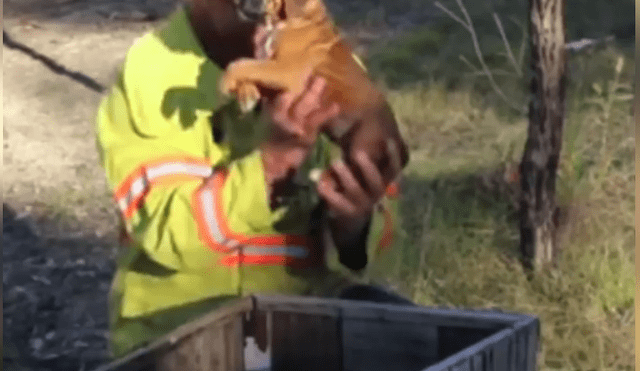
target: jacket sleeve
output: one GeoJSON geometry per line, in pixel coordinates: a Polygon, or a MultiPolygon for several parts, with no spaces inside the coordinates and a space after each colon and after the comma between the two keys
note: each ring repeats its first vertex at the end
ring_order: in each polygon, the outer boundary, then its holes
{"type": "MultiPolygon", "coordinates": [[[[108,95],[104,98],[99,108],[96,121],[97,145],[106,176],[133,246],[143,250],[149,258],[168,269],[177,270],[201,269],[225,257],[242,240],[257,246],[270,245],[295,245],[299,248],[306,243],[302,237],[276,235],[272,228],[274,214],[269,208],[261,156],[257,149],[234,161],[228,161],[228,150],[212,143],[210,126],[204,117],[187,130],[175,122],[146,120],[141,99],[131,99],[137,93],[135,87],[128,90],[122,73],[108,95]],[[233,231],[228,227],[233,224],[233,231]]],[[[277,264],[288,256],[256,256],[256,261],[277,264]]],[[[295,258],[295,248],[287,250],[295,258]]]]}

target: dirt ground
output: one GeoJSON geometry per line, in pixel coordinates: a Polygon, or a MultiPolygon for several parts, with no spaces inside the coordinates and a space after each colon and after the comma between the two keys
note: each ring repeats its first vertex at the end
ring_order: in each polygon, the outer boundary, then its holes
{"type": "Polygon", "coordinates": [[[154,1],[155,8],[147,7],[144,2],[54,1],[15,0],[4,2],[3,95],[3,152],[4,168],[3,191],[3,369],[82,370],[94,368],[107,360],[107,295],[114,268],[116,233],[115,213],[95,148],[93,120],[104,87],[108,87],[126,51],[133,41],[155,23],[148,21],[162,16],[171,10],[170,2],[154,1]]]}
{"type": "MultiPolygon", "coordinates": [[[[97,155],[94,136],[94,118],[96,109],[105,89],[109,87],[128,48],[145,31],[157,26],[177,5],[175,0],[5,0],[4,5],[3,44],[3,152],[4,168],[3,191],[3,369],[58,370],[91,369],[107,360],[107,295],[113,273],[117,233],[116,215],[97,155]]],[[[372,36],[368,30],[362,39],[372,36]]]]}

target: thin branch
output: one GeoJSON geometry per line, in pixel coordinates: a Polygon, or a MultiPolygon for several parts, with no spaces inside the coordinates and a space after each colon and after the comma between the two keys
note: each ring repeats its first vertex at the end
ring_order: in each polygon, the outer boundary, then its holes
{"type": "Polygon", "coordinates": [[[524,62],[526,46],[527,44],[527,34],[526,29],[524,32],[523,30],[523,35],[521,45],[519,51],[518,61],[520,66],[522,66],[524,62]]]}
{"type": "Polygon", "coordinates": [[[474,71],[475,73],[484,74],[484,72],[480,71],[480,68],[478,68],[471,63],[464,55],[460,55],[459,58],[462,61],[474,71]]]}
{"type": "Polygon", "coordinates": [[[439,2],[437,1],[433,4],[447,14],[451,18],[459,23],[468,30],[470,31],[470,25],[466,23],[460,18],[447,8],[439,2]]]}
{"type": "Polygon", "coordinates": [[[522,30],[522,39],[520,47],[518,53],[518,64],[519,66],[523,66],[525,54],[526,46],[528,39],[527,30],[517,18],[513,16],[509,16],[509,19],[515,24],[522,30]]]}
{"type": "MultiPolygon", "coordinates": [[[[519,78],[522,76],[520,76],[515,73],[507,71],[497,69],[492,71],[492,74],[496,76],[502,76],[515,77],[519,78]]],[[[471,72],[465,73],[465,75],[470,76],[484,76],[486,72],[482,71],[479,71],[475,72],[471,72]]]]}
{"type": "Polygon", "coordinates": [[[513,65],[518,75],[518,76],[522,76],[522,72],[520,67],[517,63],[512,51],[512,49],[507,38],[501,21],[497,14],[494,11],[493,16],[505,46],[507,53],[509,59],[513,65]]]}
{"type": "Polygon", "coordinates": [[[566,42],[565,48],[570,51],[577,52],[587,48],[597,46],[601,44],[613,42],[615,38],[614,34],[609,36],[597,39],[591,39],[583,38],[583,39],[567,43],[566,42]]]}
{"type": "Polygon", "coordinates": [[[509,105],[513,109],[521,113],[523,113],[522,109],[518,107],[512,102],[508,99],[504,93],[497,84],[484,60],[483,54],[482,54],[477,36],[477,35],[474,29],[472,20],[462,2],[462,0],[456,0],[466,20],[469,27],[468,29],[471,35],[474,48],[479,61],[489,80],[489,81],[493,88],[503,101],[509,105]]]}

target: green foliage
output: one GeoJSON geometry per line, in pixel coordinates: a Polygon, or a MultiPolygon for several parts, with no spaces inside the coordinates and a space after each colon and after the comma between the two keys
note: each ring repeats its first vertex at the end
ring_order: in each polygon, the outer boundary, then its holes
{"type": "MultiPolygon", "coordinates": [[[[460,23],[445,14],[434,5],[435,1],[415,0],[413,8],[424,7],[441,16],[434,23],[424,26],[418,26],[392,40],[386,40],[373,47],[367,61],[373,75],[385,81],[390,87],[397,88],[419,80],[432,81],[444,81],[449,88],[469,87],[483,94],[488,94],[487,99],[492,99],[490,86],[486,77],[477,73],[478,62],[469,33],[460,23]]],[[[527,65],[525,54],[528,48],[527,1],[505,1],[479,2],[465,0],[463,4],[470,17],[486,63],[500,86],[504,87],[505,95],[519,101],[526,99],[527,84],[525,80],[527,65]],[[518,74],[509,66],[506,47],[501,37],[495,19],[491,16],[494,11],[499,18],[510,47],[523,74],[518,74]]],[[[567,40],[576,40],[584,37],[596,39],[614,34],[622,45],[630,47],[634,39],[633,1],[629,0],[612,2],[602,1],[567,0],[567,40]]],[[[442,4],[462,18],[454,0],[442,0],[442,4]]],[[[384,7],[392,4],[384,2],[384,7]]]]}
{"type": "Polygon", "coordinates": [[[420,303],[469,307],[492,307],[537,314],[542,322],[541,370],[631,370],[634,362],[633,342],[620,339],[631,339],[634,323],[634,227],[635,185],[633,118],[628,92],[632,91],[633,67],[627,52],[612,47],[583,58],[577,56],[569,63],[574,75],[569,88],[564,143],[558,175],[558,200],[563,211],[559,268],[528,280],[518,261],[519,234],[515,185],[508,183],[509,167],[519,162],[526,137],[527,117],[504,117],[476,91],[469,88],[451,90],[443,83],[425,83],[390,91],[388,96],[402,123],[402,129],[412,148],[412,161],[404,183],[403,230],[405,245],[398,250],[387,279],[420,303]]]}
{"type": "MultiPolygon", "coordinates": [[[[469,31],[459,22],[444,14],[431,0],[410,0],[394,2],[359,2],[364,8],[359,19],[375,18],[377,23],[395,11],[426,8],[441,17],[429,25],[417,26],[396,37],[373,44],[366,61],[373,76],[389,88],[388,97],[401,122],[401,129],[411,148],[412,158],[403,186],[402,231],[403,244],[392,257],[391,270],[371,279],[385,279],[422,304],[499,308],[536,314],[542,322],[542,347],[539,359],[540,370],[632,370],[634,362],[633,331],[635,321],[634,304],[634,275],[635,147],[631,98],[634,86],[634,3],[630,0],[611,1],[567,0],[567,32],[569,41],[616,35],[616,44],[569,55],[569,85],[563,147],[558,171],[557,196],[562,212],[559,265],[556,270],[527,279],[518,260],[519,239],[516,184],[508,182],[522,155],[528,124],[526,113],[513,113],[484,74],[469,31]],[[384,11],[368,12],[382,4],[384,11]]],[[[528,93],[528,33],[526,0],[496,0],[489,2],[463,0],[479,42],[484,62],[506,97],[515,102],[526,102],[528,93]],[[513,58],[510,58],[492,12],[500,19],[513,58]]],[[[455,0],[439,0],[447,8],[463,19],[455,0]]]]}

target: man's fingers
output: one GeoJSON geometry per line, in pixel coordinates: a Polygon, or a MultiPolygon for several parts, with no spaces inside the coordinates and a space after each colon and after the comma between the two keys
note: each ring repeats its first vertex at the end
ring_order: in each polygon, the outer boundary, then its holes
{"type": "Polygon", "coordinates": [[[383,194],[385,190],[383,177],[378,168],[370,159],[365,152],[360,151],[355,154],[355,161],[359,164],[363,174],[367,182],[368,189],[371,193],[371,195],[377,198],[383,194]]]}
{"type": "Polygon", "coordinates": [[[349,201],[346,197],[338,192],[335,188],[330,186],[328,182],[323,182],[321,181],[318,187],[318,192],[322,198],[326,201],[330,210],[341,215],[354,215],[356,212],[356,208],[354,204],[349,201]]]}
{"type": "Polygon", "coordinates": [[[332,103],[330,107],[326,109],[319,110],[309,116],[308,122],[308,126],[310,126],[309,130],[316,130],[324,124],[338,116],[340,112],[340,106],[336,103],[332,103]]]}
{"type": "Polygon", "coordinates": [[[320,108],[320,98],[326,86],[326,81],[321,78],[315,78],[312,83],[308,90],[304,93],[299,102],[297,102],[294,111],[294,118],[299,119],[304,119],[308,116],[314,111],[320,108]]]}
{"type": "Polygon", "coordinates": [[[391,172],[394,177],[398,175],[402,171],[402,167],[400,153],[399,149],[395,141],[388,139],[387,142],[387,154],[389,155],[391,166],[391,172]]]}
{"type": "Polygon", "coordinates": [[[341,160],[336,163],[332,167],[338,178],[339,182],[343,187],[347,196],[351,198],[359,205],[365,205],[369,203],[369,199],[365,191],[359,183],[355,177],[352,172],[341,160]]]}
{"type": "Polygon", "coordinates": [[[275,103],[274,112],[272,117],[280,130],[289,135],[296,137],[303,137],[305,134],[304,128],[295,125],[291,125],[292,119],[290,116],[291,108],[295,100],[295,95],[291,93],[287,92],[279,95],[275,103]]]}
{"type": "Polygon", "coordinates": [[[274,106],[274,120],[281,122],[286,122],[290,120],[289,115],[288,114],[290,110],[294,100],[294,95],[288,92],[284,92],[286,93],[279,94],[276,99],[274,106]]]}

